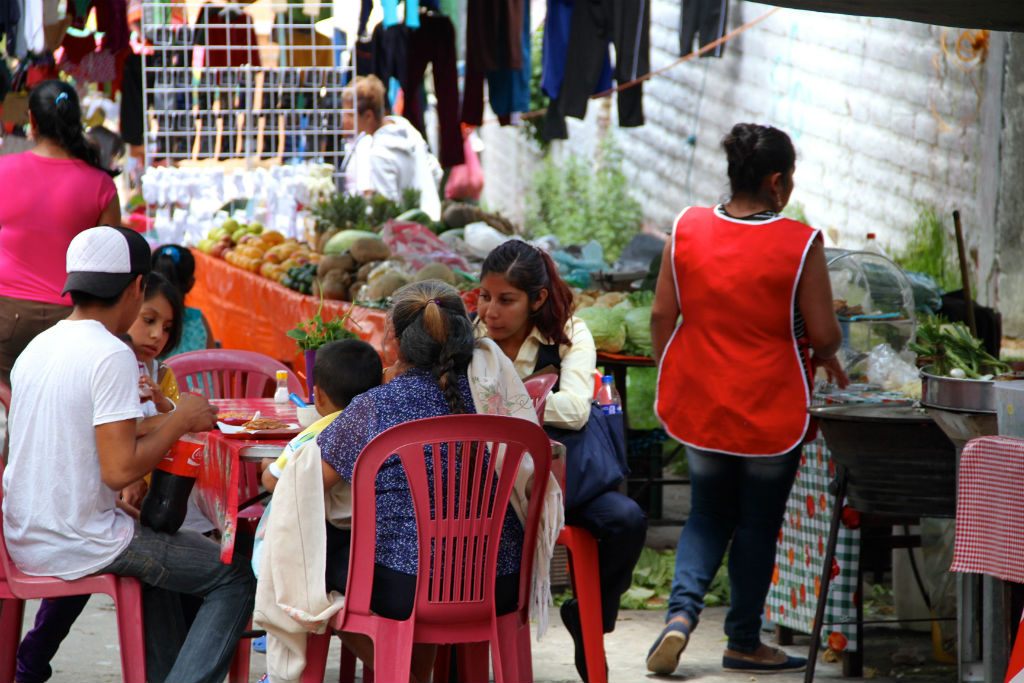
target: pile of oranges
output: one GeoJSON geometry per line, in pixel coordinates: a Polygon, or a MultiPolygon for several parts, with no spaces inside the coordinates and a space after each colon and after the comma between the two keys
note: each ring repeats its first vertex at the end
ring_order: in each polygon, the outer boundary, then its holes
{"type": "Polygon", "coordinates": [[[286,238],[278,231],[266,231],[259,235],[249,234],[242,236],[238,244],[221,252],[221,256],[230,264],[279,282],[291,267],[311,263],[317,263],[322,255],[316,252],[307,244],[292,238],[286,238]]]}

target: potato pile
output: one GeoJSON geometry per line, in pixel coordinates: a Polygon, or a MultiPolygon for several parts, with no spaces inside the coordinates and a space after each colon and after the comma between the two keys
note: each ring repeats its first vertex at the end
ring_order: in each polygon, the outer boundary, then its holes
{"type": "Polygon", "coordinates": [[[430,264],[412,275],[406,264],[398,258],[393,258],[389,247],[378,237],[364,237],[356,240],[341,254],[323,254],[317,268],[317,276],[313,286],[313,295],[348,301],[372,301],[388,297],[400,287],[410,282],[431,279],[439,279],[454,285],[455,273],[446,265],[438,263],[430,264]]]}

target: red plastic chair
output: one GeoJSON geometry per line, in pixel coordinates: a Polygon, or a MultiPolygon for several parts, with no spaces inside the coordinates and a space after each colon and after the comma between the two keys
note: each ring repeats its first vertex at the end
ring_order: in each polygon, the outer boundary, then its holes
{"type": "Polygon", "coordinates": [[[286,365],[266,355],[251,351],[228,349],[201,349],[180,354],[167,359],[166,364],[173,372],[182,391],[189,390],[209,398],[256,398],[272,396],[276,385],[276,371],[287,370],[289,391],[303,395],[305,391],[299,379],[286,365]]]}
{"type": "Polygon", "coordinates": [[[538,419],[543,422],[544,409],[546,405],[546,400],[551,390],[558,381],[559,377],[557,374],[543,374],[528,379],[523,382],[527,392],[533,401],[534,406],[538,419]]]}
{"type": "MultiPolygon", "coordinates": [[[[0,522],[0,572],[2,581],[0,588],[0,680],[14,680],[16,665],[16,653],[21,637],[25,600],[97,593],[105,593],[114,599],[118,628],[123,680],[127,683],[146,681],[145,656],[141,586],[137,579],[106,574],[94,575],[70,581],[52,577],[29,576],[21,572],[9,558],[3,533],[3,526],[0,522]]],[[[0,477],[4,467],[0,462],[0,477]]]]}
{"type": "MultiPolygon", "coordinates": [[[[344,609],[330,622],[333,630],[366,634],[375,642],[374,673],[382,681],[409,681],[412,643],[468,643],[460,649],[460,673],[467,681],[487,680],[487,642],[493,659],[495,681],[532,681],[528,612],[535,543],[550,464],[550,448],[547,436],[535,424],[509,417],[485,415],[452,415],[407,422],[381,433],[366,446],[355,463],[352,482],[353,506],[352,548],[344,609]],[[394,454],[399,456],[409,482],[419,533],[418,583],[413,613],[405,622],[387,619],[370,612],[376,537],[376,475],[385,459],[394,454]],[[535,470],[524,535],[517,611],[499,617],[495,616],[494,593],[498,543],[516,472],[524,452],[532,454],[535,470]],[[446,477],[434,476],[431,489],[423,449],[429,445],[438,454],[442,443],[447,445],[446,477]],[[505,460],[499,477],[494,472],[496,458],[490,457],[483,468],[485,447],[492,455],[502,448],[505,460]],[[445,502],[431,512],[431,499],[445,502]],[[478,505],[493,496],[493,505],[478,505]],[[432,561],[431,548],[438,548],[432,561]]],[[[329,635],[310,636],[303,681],[323,681],[329,635]]]]}
{"type": "MultiPolygon", "coordinates": [[[[605,659],[602,606],[597,541],[589,532],[581,527],[566,525],[560,533],[557,543],[566,547],[569,558],[569,572],[573,588],[579,607],[582,636],[589,683],[607,683],[607,671],[605,667],[605,659]]],[[[524,382],[527,390],[533,400],[539,419],[543,420],[544,408],[547,396],[555,381],[545,385],[535,380],[552,377],[557,381],[556,375],[544,375],[524,382]]],[[[595,372],[596,392],[600,387],[600,373],[595,372]]]]}

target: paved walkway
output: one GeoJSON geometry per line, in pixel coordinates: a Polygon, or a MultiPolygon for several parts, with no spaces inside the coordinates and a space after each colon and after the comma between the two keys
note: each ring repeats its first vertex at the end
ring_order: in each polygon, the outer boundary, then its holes
{"type": "MultiPolygon", "coordinates": [[[[754,676],[723,673],[720,663],[724,645],[721,628],[726,608],[707,609],[674,677],[649,676],[644,667],[644,657],[653,639],[660,630],[664,616],[662,611],[624,611],[615,632],[606,637],[611,682],[619,683],[666,680],[718,683],[762,680],[771,683],[800,683],[804,674],[784,674],[769,676],[754,676]]],[[[115,683],[121,680],[116,625],[112,603],[104,596],[94,596],[55,659],[52,683],[115,683]]],[[[916,681],[931,683],[955,683],[955,667],[930,664],[930,644],[927,635],[902,631],[873,629],[868,631],[867,674],[877,683],[916,681]]],[[[556,611],[552,611],[553,623],[544,639],[533,646],[534,680],[548,682],[578,682],[573,663],[572,641],[559,621],[556,611]]],[[[840,664],[819,663],[816,681],[837,683],[842,680],[840,664]]],[[[329,682],[337,680],[338,642],[335,638],[326,678],[329,682]]],[[[251,681],[257,681],[264,671],[264,656],[253,652],[251,681]]],[[[797,645],[786,648],[793,654],[805,654],[807,637],[797,638],[797,645]]],[[[37,602],[32,602],[26,610],[26,624],[30,624],[37,602]]]]}

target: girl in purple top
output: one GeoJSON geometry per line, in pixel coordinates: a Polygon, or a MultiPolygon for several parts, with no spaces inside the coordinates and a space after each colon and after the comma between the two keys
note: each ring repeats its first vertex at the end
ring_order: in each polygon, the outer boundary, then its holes
{"type": "MultiPolygon", "coordinates": [[[[466,373],[474,348],[473,328],[457,290],[437,280],[407,285],[395,292],[389,321],[400,352],[394,379],[354,398],[344,412],[320,434],[317,441],[324,461],[325,491],[342,479],[351,481],[355,460],[366,444],[385,429],[412,420],[450,414],[475,413],[466,373]]],[[[415,593],[418,549],[413,506],[404,471],[396,455],[383,464],[376,479],[377,532],[375,565],[371,608],[377,613],[392,619],[406,619],[411,613],[415,593]]],[[[497,566],[496,598],[498,614],[509,613],[516,608],[523,529],[511,508],[505,516],[497,566]]],[[[328,525],[327,588],[344,592],[348,567],[349,533],[328,525]]],[[[429,680],[433,646],[416,645],[412,665],[413,680],[429,680]]],[[[372,664],[372,642],[364,636],[346,633],[346,643],[361,659],[372,664]]],[[[445,461],[448,453],[442,448],[440,458],[445,461]]]]}

